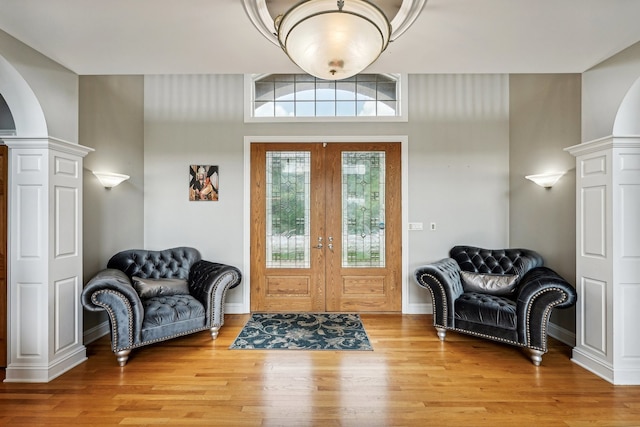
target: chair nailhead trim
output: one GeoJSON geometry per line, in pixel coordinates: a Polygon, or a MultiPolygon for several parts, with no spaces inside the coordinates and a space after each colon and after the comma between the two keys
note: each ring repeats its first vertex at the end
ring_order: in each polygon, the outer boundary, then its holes
{"type": "MultiPolygon", "coordinates": [[[[547,352],[547,326],[551,310],[556,306],[567,300],[568,296],[561,288],[554,287],[545,289],[535,294],[531,300],[533,301],[545,293],[552,291],[558,291],[562,293],[563,297],[550,304],[545,308],[545,312],[543,316],[545,320],[542,325],[542,347],[528,345],[531,341],[531,324],[530,320],[532,304],[528,304],[526,318],[526,343],[521,343],[514,341],[462,329],[447,327],[448,319],[448,309],[447,304],[443,304],[443,325],[439,325],[434,312],[434,326],[446,328],[445,329],[489,339],[531,349],[547,352]]],[[[428,277],[437,283],[443,298],[443,301],[447,301],[446,294],[440,281],[433,275],[426,273],[421,276],[421,282],[423,277],[428,277]]],[[[425,286],[431,294],[432,300],[432,305],[435,301],[435,296],[433,290],[430,286],[425,286]]]]}
{"type": "MultiPolygon", "coordinates": [[[[434,313],[433,318],[434,322],[434,326],[439,326],[447,328],[448,316],[448,305],[443,303],[443,321],[444,325],[437,325],[437,319],[435,315],[435,296],[433,291],[430,286],[425,286],[431,294],[432,300],[432,305],[434,308],[434,313]]],[[[421,276],[421,282],[423,277],[427,276],[437,283],[441,293],[443,301],[447,303],[447,299],[444,287],[438,279],[434,276],[430,274],[426,273],[421,276]]]]}
{"type": "Polygon", "coordinates": [[[447,328],[447,329],[462,333],[476,336],[489,339],[491,340],[505,343],[521,347],[529,348],[545,352],[545,354],[548,350],[534,346],[531,346],[524,344],[515,341],[489,335],[467,330],[455,328],[447,328]]]}
{"type": "Polygon", "coordinates": [[[142,342],[137,344],[126,348],[137,348],[151,344],[168,340],[178,337],[198,332],[205,331],[211,328],[206,326],[204,327],[198,328],[187,331],[182,332],[169,336],[155,339],[142,342]]]}
{"type": "Polygon", "coordinates": [[[103,308],[106,310],[109,316],[112,327],[112,343],[113,353],[127,348],[132,348],[133,344],[133,311],[128,299],[124,294],[110,289],[96,291],[92,294],[91,299],[94,304],[103,308]],[[103,293],[110,293],[115,295],[126,303],[126,307],[127,309],[129,322],[128,326],[129,334],[129,346],[117,349],[118,335],[117,324],[115,315],[109,306],[97,301],[96,297],[103,293]]]}
{"type": "MultiPolygon", "coordinates": [[[[112,326],[116,324],[116,327],[112,327],[112,348],[114,353],[120,351],[127,349],[139,348],[143,346],[202,331],[209,330],[214,327],[220,328],[224,323],[224,300],[227,289],[225,288],[221,297],[220,319],[217,321],[212,317],[209,325],[180,333],[170,336],[142,342],[135,345],[133,343],[133,310],[128,300],[122,293],[111,290],[101,290],[93,293],[91,299],[94,304],[105,309],[109,315],[112,326]],[[115,321],[115,316],[110,307],[96,300],[96,296],[102,293],[111,293],[116,295],[126,303],[129,322],[128,328],[129,332],[129,346],[117,348],[118,337],[117,324],[115,321]]],[[[211,298],[208,298],[209,302],[209,312],[214,314],[214,297],[217,289],[224,276],[222,276],[212,287],[211,298]]],[[[234,278],[232,283],[239,279],[237,272],[232,271],[234,278]]]]}
{"type": "MultiPolygon", "coordinates": [[[[541,334],[543,346],[543,351],[547,352],[547,326],[551,311],[557,305],[567,300],[568,296],[562,289],[555,287],[551,287],[542,290],[532,296],[531,300],[532,302],[546,292],[557,291],[563,294],[561,298],[547,305],[544,311],[541,334]]],[[[531,334],[530,319],[533,302],[527,305],[526,324],[526,343],[528,348],[535,348],[528,345],[531,341],[531,334]]]]}

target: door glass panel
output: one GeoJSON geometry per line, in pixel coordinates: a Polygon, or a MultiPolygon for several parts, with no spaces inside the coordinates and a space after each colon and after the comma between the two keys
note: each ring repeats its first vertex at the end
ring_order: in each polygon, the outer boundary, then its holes
{"type": "Polygon", "coordinates": [[[385,152],[342,152],[342,267],[385,267],[385,152]]]}
{"type": "Polygon", "coordinates": [[[310,152],[283,152],[266,152],[266,268],[310,268],[310,152]]]}

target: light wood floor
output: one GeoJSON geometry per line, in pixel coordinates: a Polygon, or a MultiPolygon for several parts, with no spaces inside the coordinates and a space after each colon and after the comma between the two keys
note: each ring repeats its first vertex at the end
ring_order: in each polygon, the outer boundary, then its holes
{"type": "Polygon", "coordinates": [[[430,315],[383,315],[363,314],[362,319],[374,347],[373,352],[227,350],[249,315],[229,315],[217,341],[211,341],[207,332],[135,350],[125,368],[118,367],[106,337],[88,345],[88,361],[47,384],[0,383],[0,425],[196,425],[219,426],[584,426],[640,426],[640,387],[614,386],[571,362],[569,347],[553,339],[540,367],[534,367],[518,348],[451,333],[445,343],[438,342],[430,315]]]}

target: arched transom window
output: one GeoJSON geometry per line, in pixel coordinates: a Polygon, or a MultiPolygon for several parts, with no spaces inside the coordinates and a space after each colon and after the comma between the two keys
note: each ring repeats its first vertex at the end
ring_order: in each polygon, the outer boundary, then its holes
{"type": "Polygon", "coordinates": [[[402,110],[401,105],[400,76],[388,74],[360,74],[347,79],[335,81],[322,80],[306,74],[271,74],[251,78],[251,88],[250,118],[265,119],[272,118],[309,119],[318,118],[328,120],[377,118],[396,119],[400,117],[402,110]]]}

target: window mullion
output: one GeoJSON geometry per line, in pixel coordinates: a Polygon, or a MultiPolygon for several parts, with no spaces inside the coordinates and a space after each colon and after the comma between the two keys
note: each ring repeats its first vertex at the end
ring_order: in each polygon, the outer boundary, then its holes
{"type": "Polygon", "coordinates": [[[339,81],[328,81],[302,74],[272,74],[253,80],[252,96],[253,117],[268,118],[294,118],[307,119],[316,117],[331,120],[331,116],[338,120],[350,117],[356,118],[377,117],[399,117],[400,96],[398,92],[400,87],[398,77],[380,74],[374,75],[369,74],[357,75],[352,78],[339,81]]]}

